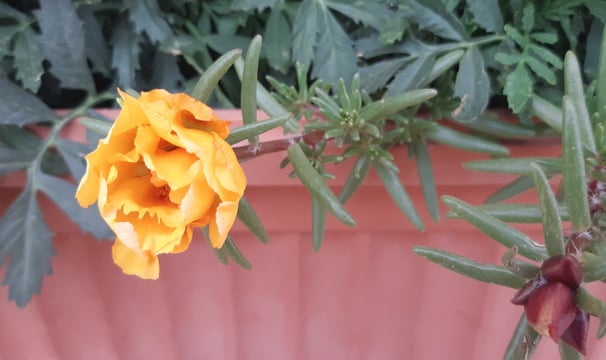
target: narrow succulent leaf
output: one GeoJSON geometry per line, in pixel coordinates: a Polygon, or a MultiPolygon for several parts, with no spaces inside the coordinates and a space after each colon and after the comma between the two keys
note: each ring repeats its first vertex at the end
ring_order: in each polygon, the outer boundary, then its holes
{"type": "Polygon", "coordinates": [[[460,61],[466,51],[459,49],[447,53],[443,56],[439,57],[434,61],[431,69],[425,78],[419,86],[424,87],[428,85],[441,75],[451,68],[460,61]]]}
{"type": "Polygon", "coordinates": [[[219,261],[223,264],[227,265],[229,261],[229,257],[224,248],[222,248],[218,249],[213,246],[212,245],[210,241],[210,235],[209,237],[208,227],[203,227],[202,231],[204,235],[207,240],[209,246],[213,251],[213,252],[219,261]]]}
{"type": "Polygon", "coordinates": [[[585,96],[580,67],[577,59],[572,51],[568,51],[565,56],[564,67],[564,73],[565,93],[569,96],[576,113],[576,119],[579,136],[582,145],[593,154],[597,152],[592,130],[590,117],[585,100],[585,96]]]}
{"type": "Polygon", "coordinates": [[[512,181],[498,190],[491,194],[484,202],[488,204],[500,202],[511,198],[521,193],[530,189],[534,187],[534,181],[530,175],[522,175],[512,181]]]}
{"type": "Polygon", "coordinates": [[[206,103],[210,97],[217,84],[241,55],[242,51],[241,49],[234,49],[224,54],[209,66],[201,75],[192,92],[192,97],[202,102],[206,103]]]}
{"type": "Polygon", "coordinates": [[[293,116],[289,113],[285,113],[285,114],[262,121],[252,123],[241,126],[232,130],[226,140],[230,145],[232,145],[251,137],[259,135],[272,129],[282,125],[293,116]]]}
{"type": "Polygon", "coordinates": [[[439,217],[438,199],[433,170],[432,165],[427,146],[427,142],[423,139],[422,139],[413,143],[417,170],[427,208],[433,221],[438,221],[439,217]]]}
{"type": "Polygon", "coordinates": [[[242,254],[233,241],[230,236],[228,236],[221,250],[225,252],[233,261],[243,268],[249,270],[253,268],[247,258],[242,254]]]}
{"type": "Polygon", "coordinates": [[[542,260],[548,257],[544,247],[534,242],[530,237],[500,220],[479,210],[471,205],[465,202],[450,196],[443,196],[442,201],[452,210],[479,230],[503,245],[508,249],[517,246],[519,253],[523,256],[533,260],[542,260]]]}
{"type": "Polygon", "coordinates": [[[337,86],[338,93],[341,104],[342,109],[346,112],[350,112],[353,110],[353,106],[348,92],[347,88],[343,79],[340,79],[337,86]]]}
{"type": "Polygon", "coordinates": [[[530,325],[527,320],[525,314],[522,314],[519,322],[515,329],[512,337],[508,344],[502,360],[511,360],[530,359],[541,339],[541,337],[530,325]]]}
{"type": "Polygon", "coordinates": [[[360,116],[365,119],[368,120],[385,117],[399,112],[404,109],[421,103],[433,97],[437,94],[437,91],[433,89],[419,89],[406,92],[390,97],[379,100],[367,105],[361,109],[360,116]]]}
{"type": "Polygon", "coordinates": [[[322,245],[325,235],[325,224],[326,226],[327,213],[326,209],[318,199],[313,196],[311,200],[312,210],[312,241],[313,247],[315,251],[319,251],[322,245]]]}
{"type": "Polygon", "coordinates": [[[509,155],[509,150],[505,146],[471,135],[462,133],[444,126],[438,125],[434,130],[426,134],[427,138],[439,143],[466,150],[476,152],[488,154],[494,156],[505,156],[509,155]]]}
{"type": "Polygon", "coordinates": [[[544,122],[557,131],[560,132],[562,131],[562,113],[561,109],[544,99],[533,93],[531,102],[530,107],[531,114],[540,118],[544,122]]]}
{"type": "Polygon", "coordinates": [[[514,124],[509,123],[496,118],[480,116],[472,121],[465,122],[465,126],[471,129],[487,134],[492,135],[500,139],[530,139],[536,137],[536,132],[532,129],[527,128],[514,124]]]}
{"type": "Polygon", "coordinates": [[[259,218],[254,210],[251,205],[245,197],[242,197],[239,202],[238,210],[237,215],[238,219],[263,243],[267,243],[269,239],[266,231],[261,220],[259,218]]]}
{"type": "Polygon", "coordinates": [[[422,83],[424,83],[426,77],[431,70],[433,64],[434,54],[430,54],[418,57],[418,58],[406,64],[401,70],[397,72],[392,81],[388,83],[386,95],[388,96],[392,96],[408,91],[420,88],[422,83]]]}
{"type": "Polygon", "coordinates": [[[460,121],[470,121],[475,119],[484,112],[488,104],[490,93],[490,83],[488,75],[486,71],[482,54],[477,46],[473,46],[468,48],[465,54],[461,60],[455,82],[454,95],[460,99],[460,104],[451,112],[454,119],[460,121]]]}
{"type": "MultiPolygon", "coordinates": [[[[484,212],[489,215],[493,216],[498,219],[507,223],[543,223],[543,216],[540,208],[538,205],[526,204],[509,204],[499,203],[497,204],[489,204],[476,206],[477,209],[484,212]]],[[[562,221],[568,221],[569,219],[567,209],[563,206],[559,204],[558,211],[562,221]]],[[[449,211],[445,214],[448,218],[461,219],[460,215],[453,211],[449,211]]]]}
{"type": "Polygon", "coordinates": [[[587,252],[583,253],[584,258],[582,262],[583,268],[584,280],[587,282],[591,282],[606,279],[606,258],[590,253],[587,252]]]}
{"type": "Polygon", "coordinates": [[[570,346],[562,341],[559,341],[558,346],[560,357],[561,360],[583,360],[585,357],[570,346]]]}
{"type": "Polygon", "coordinates": [[[414,226],[419,230],[424,231],[425,227],[415,207],[406,190],[400,180],[397,172],[383,162],[375,160],[373,161],[373,165],[386,189],[398,207],[409,219],[414,226]]]}
{"type": "Polygon", "coordinates": [[[579,130],[579,124],[573,100],[569,96],[564,96],[563,101],[564,114],[563,145],[563,175],[564,200],[569,212],[573,228],[578,231],[585,231],[591,224],[587,194],[587,181],[583,151],[579,130]]]}
{"type": "Polygon", "coordinates": [[[348,176],[338,196],[339,201],[344,204],[346,202],[347,202],[363,182],[371,166],[371,162],[369,157],[365,155],[361,155],[357,160],[352,170],[348,176]]]}
{"type": "Polygon", "coordinates": [[[544,241],[548,254],[551,256],[564,254],[564,246],[562,224],[559,214],[557,201],[543,170],[535,163],[529,164],[533,170],[532,174],[539,199],[539,204],[543,217],[543,231],[544,241]]]}
{"type": "Polygon", "coordinates": [[[515,275],[506,267],[497,265],[480,263],[446,251],[420,246],[413,247],[413,252],[418,255],[449,270],[453,271],[465,276],[480,281],[505,286],[516,289],[524,286],[525,280],[515,275]]]}
{"type": "Polygon", "coordinates": [[[602,33],[602,42],[600,47],[599,64],[597,79],[597,110],[600,119],[606,119],[606,26],[602,33]]]}
{"type": "Polygon", "coordinates": [[[484,160],[476,160],[465,162],[462,166],[469,170],[488,172],[513,174],[520,175],[530,174],[534,171],[530,164],[535,163],[542,165],[540,166],[546,165],[547,168],[552,170],[561,169],[562,165],[562,162],[560,158],[539,157],[526,157],[522,158],[508,158],[484,160]]]}
{"type": "Polygon", "coordinates": [[[25,306],[31,299],[34,294],[39,294],[41,290],[43,277],[51,273],[51,259],[55,254],[51,239],[53,234],[46,224],[38,202],[34,186],[30,182],[32,176],[29,176],[28,185],[12,204],[0,219],[0,265],[7,263],[2,284],[9,287],[8,297],[20,307],[25,306]]]}
{"type": "Polygon", "coordinates": [[[0,124],[11,124],[19,126],[45,121],[52,121],[58,119],[58,116],[45,104],[34,95],[18,86],[6,78],[0,78],[0,93],[3,93],[0,97],[0,124]]]}
{"type": "Polygon", "coordinates": [[[355,221],[332,192],[328,186],[323,176],[318,173],[308,159],[300,145],[296,143],[287,148],[288,157],[293,167],[295,173],[303,185],[310,191],[311,195],[315,198],[329,211],[343,223],[350,226],[355,226],[355,221]]]}
{"type": "Polygon", "coordinates": [[[579,308],[585,311],[590,314],[595,316],[601,319],[606,319],[606,304],[600,299],[591,294],[584,286],[578,288],[576,296],[576,301],[579,308]]]}
{"type": "MultiPolygon", "coordinates": [[[[242,119],[244,125],[253,123],[257,121],[256,113],[257,107],[257,101],[256,90],[257,78],[260,53],[261,52],[262,40],[261,36],[257,35],[253,39],[247,51],[243,70],[241,92],[241,99],[242,119]]],[[[253,136],[248,139],[251,144],[257,144],[259,141],[258,136],[253,136]]]]}

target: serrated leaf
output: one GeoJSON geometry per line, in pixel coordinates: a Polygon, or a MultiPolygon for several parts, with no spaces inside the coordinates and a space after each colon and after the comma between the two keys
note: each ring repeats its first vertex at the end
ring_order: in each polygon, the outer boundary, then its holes
{"type": "Polygon", "coordinates": [[[394,75],[407,61],[406,59],[390,59],[386,60],[380,61],[368,66],[362,67],[359,71],[363,90],[371,94],[385,86],[385,85],[394,75]]]}
{"type": "Polygon", "coordinates": [[[396,74],[394,78],[387,86],[387,96],[392,96],[407,91],[417,89],[422,84],[432,68],[434,57],[432,53],[426,56],[422,56],[407,64],[396,74]]]}
{"type": "Polygon", "coordinates": [[[522,55],[518,53],[507,53],[499,52],[494,55],[495,60],[504,65],[508,65],[509,66],[518,64],[521,60],[522,59],[522,55]]]}
{"type": "Polygon", "coordinates": [[[510,25],[505,25],[504,28],[505,33],[522,48],[526,47],[527,44],[528,46],[528,39],[523,35],[515,28],[510,25]]]}
{"type": "Polygon", "coordinates": [[[10,124],[20,126],[31,124],[42,121],[56,120],[58,118],[56,114],[38,98],[5,78],[0,78],[0,92],[3,96],[0,96],[0,124],[10,124]]]}
{"type": "Polygon", "coordinates": [[[530,35],[531,38],[536,41],[541,43],[550,44],[555,44],[558,40],[558,38],[556,34],[547,32],[535,32],[530,35]]]}
{"type": "Polygon", "coordinates": [[[475,23],[489,32],[501,32],[503,25],[503,19],[500,10],[498,0],[467,0],[468,7],[473,16],[475,23]]]}
{"type": "Polygon", "coordinates": [[[51,259],[55,254],[51,240],[53,234],[44,221],[36,196],[36,192],[29,183],[24,190],[9,208],[0,220],[0,267],[6,262],[8,263],[2,284],[9,286],[9,300],[15,301],[18,306],[23,307],[30,301],[33,294],[39,294],[41,290],[43,277],[51,273],[51,259]]]}
{"type": "Polygon", "coordinates": [[[510,108],[516,113],[520,112],[524,107],[531,96],[532,90],[532,79],[530,76],[523,63],[519,63],[516,67],[514,71],[507,75],[505,85],[503,91],[507,97],[510,108]]]}
{"type": "Polygon", "coordinates": [[[537,57],[549,63],[553,66],[558,69],[562,69],[563,65],[563,62],[558,55],[553,52],[547,48],[536,44],[531,44],[528,48],[537,55],[537,57]]]}
{"type": "Polygon", "coordinates": [[[75,179],[80,179],[84,175],[86,168],[86,163],[83,157],[94,149],[89,145],[75,142],[67,139],[58,138],[54,140],[58,151],[65,161],[71,173],[75,179]]]}
{"type": "Polygon", "coordinates": [[[554,72],[546,65],[541,61],[533,57],[526,57],[525,60],[526,63],[529,67],[535,74],[543,79],[551,85],[555,85],[556,81],[556,76],[554,72]]]}
{"type": "Polygon", "coordinates": [[[39,41],[40,49],[51,64],[50,72],[61,81],[61,87],[73,89],[83,89],[93,93],[95,87],[92,76],[87,64],[85,55],[83,25],[77,14],[70,0],[40,0],[40,10],[34,11],[41,31],[39,41]]]}
{"type": "Polygon", "coordinates": [[[279,9],[273,8],[268,18],[263,38],[265,39],[264,46],[262,50],[270,65],[277,70],[281,72],[286,73],[290,64],[291,59],[290,58],[291,55],[289,50],[291,42],[290,33],[291,35],[291,29],[285,12],[279,10],[279,9]]]}
{"type": "Polygon", "coordinates": [[[83,22],[83,27],[85,42],[85,54],[92,64],[93,70],[104,75],[109,75],[110,67],[110,55],[109,46],[103,34],[101,27],[90,6],[82,5],[78,7],[77,12],[83,22]]]}
{"type": "Polygon", "coordinates": [[[344,79],[347,84],[351,81],[356,69],[356,57],[353,50],[353,45],[352,41],[328,9],[321,7],[322,11],[318,26],[319,35],[315,50],[314,63],[312,70],[312,76],[321,79],[326,82],[336,84],[340,79],[344,79]]]}
{"type": "Polygon", "coordinates": [[[535,15],[535,9],[533,3],[529,3],[524,7],[523,11],[522,22],[522,30],[526,33],[530,33],[534,27],[535,15]]]}
{"type": "Polygon", "coordinates": [[[113,47],[112,56],[112,67],[117,70],[118,83],[120,87],[127,88],[135,88],[135,74],[139,67],[139,54],[140,50],[137,38],[128,21],[123,19],[115,26],[112,35],[111,42],[113,47]]]}
{"type": "Polygon", "coordinates": [[[389,15],[388,9],[382,3],[373,1],[356,0],[352,1],[348,0],[325,0],[326,6],[353,20],[354,22],[359,23],[372,27],[377,30],[381,30],[383,27],[385,22],[389,15]]]}
{"type": "Polygon", "coordinates": [[[0,58],[11,53],[11,41],[15,35],[19,33],[22,28],[18,25],[10,25],[6,26],[0,26],[0,58]]]}
{"type": "Polygon", "coordinates": [[[34,157],[32,154],[22,152],[14,149],[6,148],[0,148],[0,175],[3,175],[13,171],[26,168],[30,165],[34,157]]]}
{"type": "Polygon", "coordinates": [[[267,8],[273,8],[276,4],[277,0],[234,0],[231,5],[231,9],[237,11],[247,11],[256,10],[257,12],[261,12],[267,8]]]}
{"type": "Polygon", "coordinates": [[[181,89],[181,85],[184,81],[184,79],[179,68],[178,61],[177,63],[178,58],[165,53],[156,50],[152,65],[154,70],[150,82],[150,87],[164,89],[171,92],[177,92],[181,89]]]}
{"type": "Polygon", "coordinates": [[[481,52],[476,46],[472,46],[467,50],[460,63],[455,83],[454,95],[460,98],[460,103],[452,112],[454,119],[460,121],[469,121],[473,120],[483,113],[487,107],[490,94],[490,85],[489,78],[484,65],[484,61],[481,52]]]}
{"type": "Polygon", "coordinates": [[[34,93],[38,92],[41,82],[41,78],[44,71],[42,64],[43,60],[34,39],[32,32],[28,29],[18,34],[15,40],[13,52],[14,58],[14,64],[17,71],[16,75],[16,79],[20,81],[24,88],[34,93]]]}
{"type": "Polygon", "coordinates": [[[447,10],[440,0],[412,0],[406,5],[411,8],[407,15],[410,21],[417,23],[420,28],[428,30],[441,37],[446,39],[459,41],[464,40],[467,36],[464,26],[456,16],[447,10]]]}
{"type": "Polygon", "coordinates": [[[51,176],[41,172],[36,175],[36,186],[43,192],[75,223],[85,232],[90,233],[98,239],[109,239],[113,238],[113,233],[100,216],[98,208],[94,206],[83,208],[78,204],[75,198],[76,185],[70,183],[57,177],[51,176]]]}
{"type": "Polygon", "coordinates": [[[318,32],[319,31],[318,24],[320,20],[320,15],[322,10],[316,0],[305,0],[299,5],[293,25],[293,37],[292,44],[293,58],[307,68],[310,68],[311,61],[314,56],[314,51],[316,44],[318,32]]]}
{"type": "Polygon", "coordinates": [[[234,49],[241,49],[246,50],[251,40],[250,38],[244,36],[228,34],[214,34],[205,36],[206,44],[212,49],[222,54],[226,53],[234,49]]]}
{"type": "Polygon", "coordinates": [[[172,30],[164,19],[163,15],[160,11],[156,0],[143,1],[135,0],[125,0],[124,2],[129,11],[129,20],[133,23],[137,33],[146,33],[152,42],[157,43],[162,41],[172,35],[172,30]]]}

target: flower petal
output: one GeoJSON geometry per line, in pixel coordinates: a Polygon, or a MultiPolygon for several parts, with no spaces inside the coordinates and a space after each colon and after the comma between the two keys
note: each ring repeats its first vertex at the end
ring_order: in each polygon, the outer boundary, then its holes
{"type": "Polygon", "coordinates": [[[215,248],[221,248],[226,240],[229,231],[235,221],[238,209],[238,202],[222,202],[217,208],[216,214],[209,224],[209,234],[211,245],[215,248]]]}
{"type": "Polygon", "coordinates": [[[575,300],[575,292],[563,283],[556,282],[546,284],[535,290],[528,300],[525,306],[525,311],[527,319],[534,329],[542,335],[547,336],[551,336],[553,340],[557,342],[566,329],[568,328],[575,318],[577,310],[575,300]]]}
{"type": "Polygon", "coordinates": [[[580,263],[574,255],[569,254],[567,255],[559,255],[553,256],[545,260],[541,267],[541,274],[548,282],[561,282],[573,289],[577,289],[580,285],[583,279],[583,275],[580,263]]]}
{"type": "Polygon", "coordinates": [[[582,310],[578,309],[574,320],[572,323],[561,336],[561,340],[566,343],[579,352],[584,355],[586,355],[587,349],[587,338],[589,327],[590,318],[588,313],[582,310]]]}
{"type": "Polygon", "coordinates": [[[122,270],[126,274],[138,276],[145,279],[157,279],[159,276],[159,264],[157,256],[149,252],[137,252],[127,247],[120,241],[115,241],[112,249],[112,253],[114,261],[122,270]]]}

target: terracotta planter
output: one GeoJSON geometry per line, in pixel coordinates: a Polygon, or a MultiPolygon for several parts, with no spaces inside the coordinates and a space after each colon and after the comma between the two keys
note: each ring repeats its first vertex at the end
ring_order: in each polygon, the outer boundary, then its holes
{"type": "MultiPolygon", "coordinates": [[[[310,205],[306,191],[277,166],[284,154],[269,155],[243,164],[250,183],[246,195],[267,227],[271,243],[262,245],[238,223],[231,235],[254,266],[252,272],[218,262],[205,241],[199,237],[186,253],[161,257],[161,277],[156,282],[123,275],[111,260],[110,242],[99,242],[87,237],[43,197],[44,214],[56,235],[54,242],[58,256],[52,262],[54,274],[45,279],[43,290],[24,310],[7,301],[7,287],[0,287],[0,359],[381,359],[500,359],[523,308],[508,303],[515,291],[476,282],[447,271],[412,254],[412,245],[425,245],[453,251],[481,261],[497,262],[505,249],[464,222],[445,219],[433,224],[426,214],[414,165],[402,151],[396,154],[403,180],[427,223],[427,232],[421,233],[414,229],[391,201],[374,173],[346,206],[359,224],[354,230],[329,219],[324,246],[318,254],[312,251],[310,205]]],[[[430,147],[439,194],[451,194],[476,204],[509,179],[502,176],[472,173],[461,168],[461,162],[486,157],[439,146],[430,147]]],[[[23,177],[18,174],[0,178],[0,214],[5,210],[22,185],[23,177]]],[[[511,146],[512,155],[559,155],[559,145],[511,146]]],[[[595,341],[596,320],[592,323],[588,359],[606,358],[606,345],[595,341]]],[[[547,339],[541,343],[533,359],[555,359],[558,347],[547,339]]],[[[333,170],[335,191],[342,184],[350,167],[346,166],[333,170]]],[[[536,240],[542,238],[541,226],[519,226],[536,240]]],[[[72,127],[70,136],[82,139],[82,128],[72,127]]],[[[238,112],[221,112],[222,117],[237,120],[238,112]]],[[[532,201],[533,194],[518,197],[518,201],[532,201]]],[[[606,289],[596,294],[606,298],[606,289]]]]}

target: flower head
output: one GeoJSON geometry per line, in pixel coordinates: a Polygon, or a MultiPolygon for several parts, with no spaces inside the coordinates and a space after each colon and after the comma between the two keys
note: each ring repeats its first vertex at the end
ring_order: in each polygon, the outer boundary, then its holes
{"type": "Polygon", "coordinates": [[[208,225],[212,247],[221,248],[235,220],[239,202],[246,186],[245,176],[230,145],[224,140],[229,133],[228,122],[216,117],[211,108],[183,93],[171,94],[162,89],[141,93],[138,99],[119,91],[123,101],[122,110],[105,138],[99,141],[98,148],[86,156],[87,170],[78,187],[76,197],[81,206],[86,207],[97,201],[102,216],[116,235],[113,251],[114,262],[127,274],[134,274],[144,278],[157,278],[159,274],[158,255],[186,251],[192,238],[193,227],[208,225]]]}

